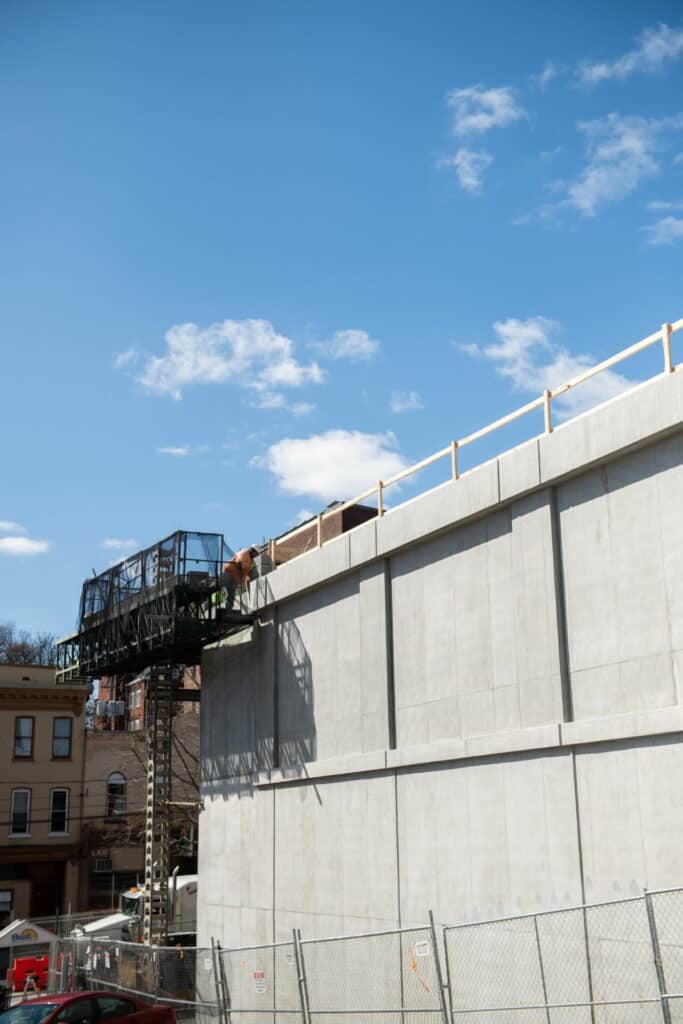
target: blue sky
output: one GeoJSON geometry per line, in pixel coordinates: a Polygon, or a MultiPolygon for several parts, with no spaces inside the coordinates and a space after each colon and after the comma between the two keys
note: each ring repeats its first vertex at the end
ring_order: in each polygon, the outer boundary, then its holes
{"type": "MultiPolygon", "coordinates": [[[[0,620],[63,634],[74,627],[82,578],[177,528],[223,532],[233,548],[267,538],[335,497],[343,498],[523,403],[543,389],[683,315],[683,18],[679,3],[606,2],[490,4],[354,2],[55,3],[5,0],[0,9],[0,97],[3,131],[0,193],[3,471],[0,489],[0,620]]],[[[560,415],[573,413],[660,368],[658,352],[575,393],[560,415]]],[[[541,429],[533,418],[466,455],[477,461],[541,429]]]]}

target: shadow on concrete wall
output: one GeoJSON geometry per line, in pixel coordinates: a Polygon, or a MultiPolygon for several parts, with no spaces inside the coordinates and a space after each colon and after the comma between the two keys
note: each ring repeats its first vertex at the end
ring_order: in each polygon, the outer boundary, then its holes
{"type": "Polygon", "coordinates": [[[303,764],[315,760],[317,755],[312,669],[311,660],[296,622],[290,620],[282,623],[279,629],[277,653],[278,663],[279,713],[279,740],[280,768],[289,773],[291,769],[300,769],[303,764]]]}

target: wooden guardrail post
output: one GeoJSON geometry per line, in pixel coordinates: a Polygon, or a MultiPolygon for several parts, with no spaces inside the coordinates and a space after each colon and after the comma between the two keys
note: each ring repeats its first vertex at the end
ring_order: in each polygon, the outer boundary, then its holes
{"type": "Polygon", "coordinates": [[[551,404],[552,394],[550,390],[546,388],[543,395],[544,403],[544,428],[546,433],[551,433],[553,428],[552,425],[552,421],[551,404]]]}
{"type": "Polygon", "coordinates": [[[672,326],[669,322],[662,325],[662,340],[664,355],[664,364],[666,373],[670,373],[674,370],[672,359],[671,342],[672,326]]]}
{"type": "Polygon", "coordinates": [[[451,440],[451,461],[452,479],[457,480],[459,475],[458,466],[458,442],[455,440],[451,440]]]}

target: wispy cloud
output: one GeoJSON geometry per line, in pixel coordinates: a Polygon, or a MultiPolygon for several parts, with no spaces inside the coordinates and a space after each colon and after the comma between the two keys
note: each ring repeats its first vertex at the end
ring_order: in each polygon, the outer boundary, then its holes
{"type": "Polygon", "coordinates": [[[137,541],[133,539],[124,539],[113,537],[107,537],[101,542],[101,546],[105,549],[110,550],[117,550],[121,551],[137,549],[138,545],[137,541]]]}
{"type": "Polygon", "coordinates": [[[577,77],[581,85],[594,86],[607,80],[623,80],[636,72],[652,74],[663,71],[666,64],[680,57],[683,53],[683,29],[676,29],[662,23],[655,27],[643,30],[637,38],[635,47],[611,62],[584,63],[577,69],[577,77]]]}
{"type": "Polygon", "coordinates": [[[478,84],[473,86],[449,91],[446,98],[447,105],[453,112],[452,133],[458,137],[486,133],[492,129],[506,126],[528,117],[527,113],[519,103],[514,89],[509,86],[487,89],[478,84]]]}
{"type": "Polygon", "coordinates": [[[315,514],[312,510],[305,508],[301,508],[295,515],[290,522],[292,527],[295,527],[313,518],[315,514]]]}
{"type": "Polygon", "coordinates": [[[412,390],[407,392],[393,391],[391,395],[390,404],[391,410],[395,413],[401,413],[407,411],[419,410],[423,408],[423,403],[421,397],[417,391],[412,390]]]}
{"type": "Polygon", "coordinates": [[[19,556],[33,556],[46,553],[49,549],[50,545],[48,541],[42,540],[34,540],[24,536],[9,536],[0,538],[0,555],[19,556]]]}
{"type": "Polygon", "coordinates": [[[182,458],[203,453],[209,450],[209,446],[205,445],[179,445],[177,446],[163,446],[155,449],[157,454],[182,458]]]}
{"type": "Polygon", "coordinates": [[[625,200],[635,192],[644,181],[657,176],[662,170],[657,156],[671,143],[671,133],[683,130],[683,114],[659,118],[647,118],[610,113],[604,117],[577,124],[586,141],[586,162],[580,175],[571,182],[557,182],[552,186],[565,197],[557,202],[545,204],[530,214],[517,218],[514,223],[521,224],[534,220],[557,221],[566,213],[573,212],[586,217],[594,217],[607,205],[625,200]]]}
{"type": "Polygon", "coordinates": [[[667,245],[671,245],[683,239],[683,218],[679,218],[671,216],[667,216],[658,220],[654,224],[646,226],[642,229],[648,234],[648,244],[655,246],[667,245]]]}
{"type": "MultiPolygon", "coordinates": [[[[575,355],[554,340],[560,326],[556,321],[537,315],[526,320],[511,318],[493,323],[495,341],[482,347],[476,345],[458,346],[472,356],[484,358],[493,364],[498,374],[510,380],[516,390],[539,395],[547,388],[553,389],[570,380],[596,364],[598,360],[589,353],[575,355]]],[[[607,370],[593,377],[555,400],[565,416],[572,416],[616,396],[636,383],[619,373],[607,370]]]]}
{"type": "Polygon", "coordinates": [[[338,429],[304,438],[285,438],[269,447],[264,455],[252,458],[250,465],[267,470],[274,476],[281,491],[286,494],[308,496],[326,502],[338,498],[348,498],[372,485],[373,481],[386,478],[406,468],[408,463],[398,450],[398,440],[392,432],[374,434],[338,429]]]}
{"type": "Polygon", "coordinates": [[[453,156],[441,158],[436,165],[441,169],[454,168],[459,184],[463,189],[471,194],[481,194],[484,177],[494,158],[491,154],[483,150],[476,151],[461,146],[453,156]]]}
{"type": "Polygon", "coordinates": [[[316,407],[314,403],[302,402],[289,403],[281,392],[265,392],[257,395],[254,401],[250,403],[254,408],[266,410],[273,410],[277,409],[288,412],[297,417],[301,417],[307,415],[313,411],[316,407]]]}
{"type": "Polygon", "coordinates": [[[673,201],[652,201],[647,204],[647,208],[652,211],[668,211],[683,210],[683,200],[677,200],[673,201]]]}
{"type": "Polygon", "coordinates": [[[139,357],[139,353],[134,349],[130,349],[128,350],[117,354],[114,359],[114,366],[118,369],[122,369],[134,365],[137,361],[139,357]]]}
{"type": "Polygon", "coordinates": [[[0,532],[5,533],[24,534],[28,532],[24,526],[14,521],[0,520],[0,532]]]}
{"type": "Polygon", "coordinates": [[[232,381],[244,388],[263,393],[271,393],[281,388],[300,388],[307,384],[321,383],[325,372],[314,362],[303,364],[296,359],[294,341],[276,332],[271,322],[263,320],[249,319],[240,321],[228,320],[202,328],[191,322],[174,326],[165,335],[166,351],[163,355],[148,357],[138,380],[147,391],[180,400],[184,388],[192,385],[232,381]]]}
{"type": "Polygon", "coordinates": [[[335,332],[331,339],[317,343],[313,346],[321,355],[334,360],[347,360],[353,362],[367,362],[376,357],[380,350],[381,343],[369,335],[366,331],[358,329],[348,329],[335,332]]]}
{"type": "Polygon", "coordinates": [[[547,90],[550,84],[560,73],[560,68],[555,62],[547,61],[544,66],[543,70],[539,73],[531,77],[533,82],[543,93],[547,90]]]}

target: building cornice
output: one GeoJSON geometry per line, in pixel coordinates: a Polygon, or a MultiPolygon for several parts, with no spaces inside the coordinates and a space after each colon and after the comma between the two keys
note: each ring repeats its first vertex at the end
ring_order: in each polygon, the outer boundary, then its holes
{"type": "Polygon", "coordinates": [[[70,709],[77,716],[81,714],[84,708],[88,695],[85,691],[70,689],[41,690],[9,686],[0,688],[0,706],[7,709],[30,710],[70,709]]]}

